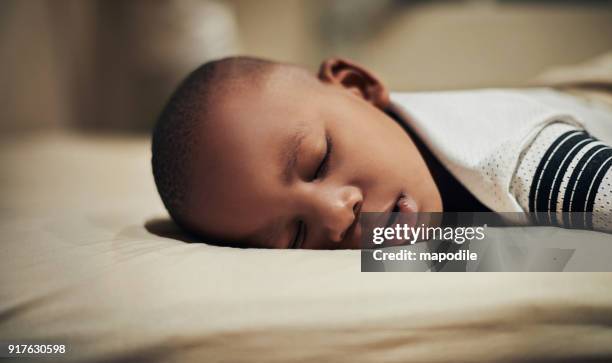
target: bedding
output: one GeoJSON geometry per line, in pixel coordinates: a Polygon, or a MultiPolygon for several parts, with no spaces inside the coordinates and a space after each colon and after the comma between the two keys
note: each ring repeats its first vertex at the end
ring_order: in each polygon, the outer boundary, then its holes
{"type": "MultiPolygon", "coordinates": [[[[242,362],[246,361],[355,362],[377,361],[394,362],[543,362],[612,360],[612,273],[361,273],[359,251],[260,250],[218,247],[196,242],[179,231],[167,218],[155,190],[149,167],[149,146],[147,138],[105,137],[61,132],[4,139],[0,146],[1,186],[0,233],[0,341],[67,343],[69,352],[60,359],[70,362],[242,362]]],[[[554,232],[575,240],[591,240],[595,232],[537,228],[538,233],[554,232]]],[[[19,358],[19,362],[36,361],[40,358],[19,358]]]]}
{"type": "MultiPolygon", "coordinates": [[[[168,220],[150,175],[148,139],[58,132],[44,134],[10,137],[3,135],[0,145],[0,320],[0,342],[50,342],[68,344],[68,353],[60,359],[70,362],[241,362],[245,361],[356,362],[376,361],[397,362],[511,362],[612,361],[612,273],[361,273],[360,251],[330,251],[233,249],[197,243],[168,220]]],[[[608,236],[593,232],[531,226],[528,236],[512,229],[496,230],[497,242],[511,237],[525,246],[542,235],[557,235],[556,241],[584,241],[598,249],[577,249],[567,264],[577,270],[584,261],[606,267],[608,236]]],[[[585,97],[590,103],[610,100],[601,89],[612,83],[609,73],[612,58],[607,56],[590,65],[548,72],[538,85],[557,85],[585,97]]],[[[20,362],[41,360],[37,358],[18,358],[20,362]]]]}

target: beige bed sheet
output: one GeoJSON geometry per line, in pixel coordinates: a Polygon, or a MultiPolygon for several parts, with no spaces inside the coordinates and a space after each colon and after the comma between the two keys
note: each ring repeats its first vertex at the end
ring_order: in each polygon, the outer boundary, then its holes
{"type": "Polygon", "coordinates": [[[6,140],[0,146],[1,185],[0,286],[0,341],[51,342],[68,343],[70,351],[62,360],[73,362],[287,362],[466,362],[603,361],[612,359],[612,273],[360,273],[360,251],[311,251],[241,250],[188,242],[167,220],[150,176],[148,140],[136,138],[95,137],[62,133],[6,140]]]}

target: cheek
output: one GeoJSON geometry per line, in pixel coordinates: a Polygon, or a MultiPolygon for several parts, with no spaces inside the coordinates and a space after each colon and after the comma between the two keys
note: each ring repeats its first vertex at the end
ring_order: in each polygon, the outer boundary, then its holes
{"type": "Polygon", "coordinates": [[[367,120],[369,122],[353,123],[353,128],[342,137],[342,143],[338,142],[338,162],[343,172],[352,175],[364,186],[370,186],[375,185],[379,187],[395,186],[399,183],[405,183],[407,177],[412,176],[409,172],[411,161],[417,156],[409,138],[400,127],[395,128],[386,126],[387,120],[367,120]]]}
{"type": "Polygon", "coordinates": [[[330,125],[335,136],[337,146],[339,162],[342,169],[358,178],[363,182],[369,184],[373,183],[386,185],[390,184],[405,183],[414,177],[414,167],[420,168],[424,164],[417,149],[404,129],[388,116],[372,106],[355,103],[353,107],[346,109],[342,114],[329,115],[330,125]]]}

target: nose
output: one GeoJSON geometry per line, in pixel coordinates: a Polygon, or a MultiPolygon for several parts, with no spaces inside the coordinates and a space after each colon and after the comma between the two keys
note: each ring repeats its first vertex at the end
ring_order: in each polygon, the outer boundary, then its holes
{"type": "Polygon", "coordinates": [[[318,197],[315,198],[314,207],[315,214],[319,225],[323,227],[323,237],[333,242],[340,243],[344,238],[346,232],[358,216],[363,202],[363,196],[361,190],[354,186],[344,185],[346,186],[330,186],[324,187],[317,193],[318,197]]]}

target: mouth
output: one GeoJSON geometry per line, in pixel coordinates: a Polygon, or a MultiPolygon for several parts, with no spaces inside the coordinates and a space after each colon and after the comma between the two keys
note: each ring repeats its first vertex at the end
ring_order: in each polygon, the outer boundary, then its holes
{"type": "Polygon", "coordinates": [[[399,217],[401,213],[418,213],[418,207],[416,201],[410,196],[404,193],[400,193],[400,194],[395,201],[386,212],[390,215],[384,227],[389,227],[397,223],[399,217]]]}

